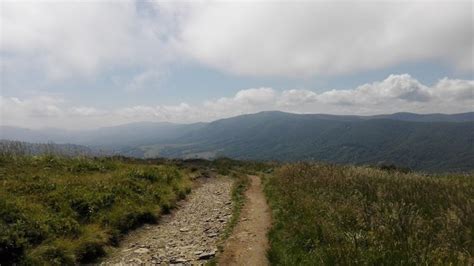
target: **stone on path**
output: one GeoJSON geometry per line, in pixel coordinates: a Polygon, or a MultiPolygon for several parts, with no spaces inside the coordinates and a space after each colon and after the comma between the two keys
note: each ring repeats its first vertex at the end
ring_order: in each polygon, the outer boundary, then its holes
{"type": "Polygon", "coordinates": [[[139,248],[135,250],[134,253],[140,254],[144,254],[150,252],[150,250],[146,248],[139,248]]]}
{"type": "Polygon", "coordinates": [[[199,260],[207,260],[215,256],[215,251],[208,251],[210,252],[205,252],[200,254],[199,256],[199,260]]]}
{"type": "Polygon", "coordinates": [[[191,192],[186,199],[178,204],[178,208],[170,214],[162,216],[159,223],[155,225],[147,225],[130,233],[124,239],[117,250],[104,260],[105,264],[136,264],[148,265],[152,264],[199,265],[216,256],[217,248],[220,240],[219,233],[224,231],[232,216],[232,200],[231,196],[232,184],[232,178],[217,178],[213,177],[196,181],[202,183],[191,192]]]}

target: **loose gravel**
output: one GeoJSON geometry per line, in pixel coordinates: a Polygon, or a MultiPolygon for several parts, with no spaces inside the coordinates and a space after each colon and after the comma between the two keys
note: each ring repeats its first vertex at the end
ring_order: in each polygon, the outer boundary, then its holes
{"type": "Polygon", "coordinates": [[[120,246],[104,260],[103,265],[202,265],[215,256],[218,251],[217,247],[220,237],[231,218],[233,206],[231,198],[232,179],[224,177],[215,177],[211,178],[203,178],[200,185],[193,190],[186,200],[182,201],[172,214],[163,216],[157,225],[147,225],[131,233],[122,241],[120,246]]]}

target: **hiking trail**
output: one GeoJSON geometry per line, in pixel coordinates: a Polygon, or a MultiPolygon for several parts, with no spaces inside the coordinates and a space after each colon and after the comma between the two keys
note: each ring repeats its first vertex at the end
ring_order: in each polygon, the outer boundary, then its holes
{"type": "Polygon", "coordinates": [[[231,236],[227,240],[224,246],[224,252],[219,256],[218,265],[269,265],[266,254],[269,246],[267,237],[267,233],[271,226],[271,219],[270,210],[262,190],[262,185],[260,176],[250,175],[251,183],[248,189],[245,193],[246,197],[246,201],[241,213],[239,222],[234,229],[231,236]]]}
{"type": "Polygon", "coordinates": [[[186,200],[180,201],[175,211],[160,218],[157,224],[147,225],[130,233],[121,241],[120,246],[105,259],[101,264],[112,265],[145,265],[162,264],[167,265],[172,264],[197,265],[204,264],[215,256],[221,235],[225,229],[232,215],[232,208],[231,193],[233,181],[227,177],[213,177],[195,181],[201,183],[194,188],[186,200]]]}

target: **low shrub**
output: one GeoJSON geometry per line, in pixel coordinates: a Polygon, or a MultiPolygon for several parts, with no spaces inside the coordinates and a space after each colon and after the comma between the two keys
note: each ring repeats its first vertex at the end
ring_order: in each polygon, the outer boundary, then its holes
{"type": "Polygon", "coordinates": [[[26,257],[23,262],[24,264],[39,265],[75,265],[75,256],[67,247],[63,245],[59,245],[53,242],[53,243],[41,245],[35,249],[30,253],[26,257]]]}

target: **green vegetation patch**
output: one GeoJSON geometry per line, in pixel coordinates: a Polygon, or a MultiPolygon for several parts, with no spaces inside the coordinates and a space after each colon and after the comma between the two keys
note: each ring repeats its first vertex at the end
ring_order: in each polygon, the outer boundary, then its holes
{"type": "Polygon", "coordinates": [[[128,231],[144,223],[154,223],[160,214],[173,208],[177,200],[185,197],[191,187],[191,182],[178,168],[170,164],[156,164],[145,161],[133,161],[105,158],[98,159],[82,158],[70,158],[54,156],[0,156],[0,264],[68,264],[92,262],[106,253],[103,248],[107,245],[116,244],[121,236],[128,231]]]}
{"type": "Polygon", "coordinates": [[[430,176],[360,167],[300,163],[282,166],[273,176],[267,177],[265,188],[273,213],[273,227],[269,235],[271,246],[268,259],[275,265],[435,265],[443,264],[466,265],[474,252],[473,234],[474,222],[474,176],[430,176]]]}
{"type": "Polygon", "coordinates": [[[237,173],[233,172],[230,176],[235,180],[233,186],[232,191],[233,211],[231,219],[229,222],[223,235],[223,239],[227,239],[232,232],[232,231],[239,221],[242,208],[245,202],[245,192],[248,187],[250,180],[246,174],[242,173],[237,173]]]}

